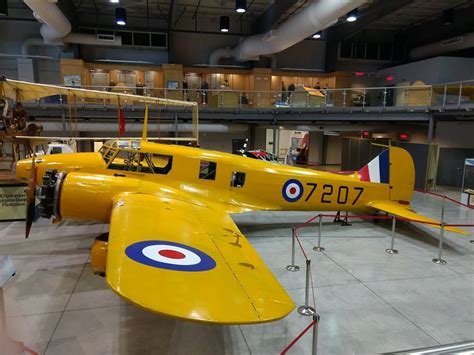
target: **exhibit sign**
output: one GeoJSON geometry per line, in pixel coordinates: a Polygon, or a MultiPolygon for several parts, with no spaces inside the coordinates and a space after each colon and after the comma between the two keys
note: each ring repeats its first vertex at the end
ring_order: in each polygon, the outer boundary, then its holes
{"type": "Polygon", "coordinates": [[[22,184],[4,184],[0,186],[0,220],[20,220],[26,218],[26,195],[25,193],[26,185],[22,184]]]}

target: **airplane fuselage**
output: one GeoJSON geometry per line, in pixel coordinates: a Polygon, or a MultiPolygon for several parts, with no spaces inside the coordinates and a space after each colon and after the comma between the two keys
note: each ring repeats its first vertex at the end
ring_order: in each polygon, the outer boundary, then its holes
{"type": "MultiPolygon", "coordinates": [[[[316,210],[361,210],[369,201],[389,199],[390,190],[388,184],[378,184],[361,181],[357,173],[346,175],[282,165],[220,152],[189,147],[143,142],[139,149],[112,147],[106,146],[101,153],[80,153],[45,156],[37,160],[38,176],[43,176],[46,170],[51,169],[67,172],[70,176],[66,182],[69,186],[68,192],[61,196],[62,208],[71,210],[71,216],[80,219],[92,219],[105,220],[109,217],[105,212],[98,218],[93,218],[98,205],[105,210],[111,209],[106,207],[117,193],[124,191],[166,195],[173,199],[173,192],[178,190],[197,203],[201,200],[214,202],[228,206],[228,212],[239,212],[257,210],[291,210],[295,211],[316,210]],[[135,164],[122,156],[136,157],[135,164]],[[154,161],[154,169],[150,167],[147,162],[154,161]],[[144,155],[148,156],[149,160],[144,159],[144,155]]],[[[18,163],[17,176],[24,179],[29,176],[30,160],[25,160],[18,163]]]]}

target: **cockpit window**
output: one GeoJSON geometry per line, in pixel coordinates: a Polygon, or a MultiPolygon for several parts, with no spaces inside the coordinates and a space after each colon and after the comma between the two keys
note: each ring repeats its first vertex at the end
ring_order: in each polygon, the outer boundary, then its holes
{"type": "Polygon", "coordinates": [[[106,163],[109,163],[110,160],[116,152],[117,150],[114,148],[110,148],[104,145],[99,149],[99,153],[101,153],[103,158],[106,163]]]}
{"type": "Polygon", "coordinates": [[[124,150],[118,153],[108,167],[110,169],[134,172],[145,173],[167,174],[171,170],[172,164],[172,157],[163,155],[151,154],[124,150]]]}

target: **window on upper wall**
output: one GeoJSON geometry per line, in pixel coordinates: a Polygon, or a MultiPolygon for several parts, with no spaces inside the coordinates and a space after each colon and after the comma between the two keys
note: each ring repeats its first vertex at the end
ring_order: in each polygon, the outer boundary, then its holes
{"type": "Polygon", "coordinates": [[[214,162],[201,160],[200,165],[199,179],[211,180],[215,180],[216,174],[216,170],[217,164],[214,162]]]}
{"type": "Polygon", "coordinates": [[[231,182],[231,186],[233,187],[240,188],[244,187],[246,174],[241,172],[233,172],[232,175],[231,182]]]}

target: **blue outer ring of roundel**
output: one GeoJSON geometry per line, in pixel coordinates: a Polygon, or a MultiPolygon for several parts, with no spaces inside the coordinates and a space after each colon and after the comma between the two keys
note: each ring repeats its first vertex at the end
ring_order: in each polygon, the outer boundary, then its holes
{"type": "Polygon", "coordinates": [[[303,186],[301,182],[295,179],[290,179],[283,185],[282,192],[283,197],[286,201],[291,202],[295,202],[299,200],[302,197],[304,190],[303,186]],[[296,184],[300,188],[300,192],[299,193],[296,197],[292,198],[290,197],[286,194],[286,190],[289,184],[296,184]]]}
{"type": "Polygon", "coordinates": [[[195,272],[202,271],[207,271],[216,267],[216,263],[215,260],[205,253],[199,250],[189,246],[175,242],[156,240],[150,240],[148,241],[143,241],[132,244],[126,248],[125,253],[129,258],[137,262],[148,266],[165,269],[177,271],[195,272]],[[201,259],[200,263],[193,265],[178,265],[165,263],[150,259],[143,254],[143,249],[149,246],[153,246],[154,245],[166,245],[179,247],[197,254],[201,259]]]}

